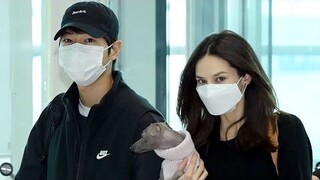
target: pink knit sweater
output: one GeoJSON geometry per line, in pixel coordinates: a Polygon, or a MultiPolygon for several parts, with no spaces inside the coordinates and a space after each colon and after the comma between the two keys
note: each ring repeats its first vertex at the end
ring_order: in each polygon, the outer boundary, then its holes
{"type": "MultiPolygon", "coordinates": [[[[192,153],[196,151],[195,148],[194,144],[190,135],[188,131],[184,130],[180,130],[179,133],[180,134],[185,137],[183,141],[178,145],[175,147],[167,149],[156,149],[155,152],[158,156],[164,158],[164,161],[162,162],[162,166],[164,178],[166,180],[171,180],[173,176],[177,171],[180,162],[186,157],[188,158],[188,164],[185,169],[185,171],[188,167],[189,163],[191,159],[192,153]]],[[[199,160],[197,163],[199,164],[199,160]]]]}

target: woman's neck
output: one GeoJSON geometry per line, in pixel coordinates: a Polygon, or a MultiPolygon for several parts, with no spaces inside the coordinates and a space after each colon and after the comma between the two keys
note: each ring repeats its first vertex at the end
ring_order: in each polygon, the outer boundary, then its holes
{"type": "Polygon", "coordinates": [[[233,139],[236,137],[240,128],[243,124],[245,120],[244,119],[240,120],[243,116],[244,112],[244,98],[242,98],[239,102],[236,107],[233,111],[220,116],[221,117],[220,130],[220,140],[225,141],[233,139]]]}

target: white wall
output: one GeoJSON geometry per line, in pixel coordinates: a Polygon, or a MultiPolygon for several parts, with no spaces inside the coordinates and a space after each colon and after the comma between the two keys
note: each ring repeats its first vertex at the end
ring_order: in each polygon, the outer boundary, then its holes
{"type": "Polygon", "coordinates": [[[10,160],[15,168],[19,167],[19,166],[26,141],[32,125],[32,37],[25,34],[31,34],[32,26],[31,19],[32,15],[31,6],[31,0],[2,0],[0,8],[1,16],[0,15],[1,25],[0,31],[3,36],[0,42],[1,65],[0,78],[1,85],[0,100],[1,98],[0,109],[1,118],[0,125],[1,134],[0,157],[0,163],[3,163],[3,160],[10,160]]]}
{"type": "MultiPolygon", "coordinates": [[[[11,71],[10,62],[10,56],[9,51],[10,39],[8,35],[10,30],[10,24],[9,19],[3,17],[9,17],[9,1],[2,1],[0,8],[0,12],[3,14],[0,17],[0,22],[2,23],[2,27],[0,29],[0,34],[5,35],[0,42],[0,52],[1,56],[0,65],[1,69],[0,74],[0,80],[1,84],[0,89],[0,99],[3,103],[0,103],[0,112],[1,116],[0,121],[0,133],[1,131],[0,138],[0,165],[4,162],[10,162],[10,149],[11,127],[11,98],[10,75],[11,71]]],[[[0,176],[0,180],[8,180],[11,178],[0,176]]]]}
{"type": "MultiPolygon", "coordinates": [[[[1,56],[0,65],[1,68],[0,73],[0,80],[1,84],[0,93],[0,99],[6,101],[6,103],[0,103],[0,112],[1,116],[0,121],[0,132],[2,132],[0,138],[0,156],[4,156],[9,154],[10,130],[11,124],[10,126],[11,114],[11,107],[10,72],[10,58],[8,42],[10,43],[10,39],[9,36],[3,36],[0,42],[0,52],[1,56]]],[[[2,18],[9,16],[9,5],[8,1],[3,1],[0,7],[0,11],[4,16],[0,17],[0,19],[2,26],[0,29],[0,33],[5,35],[9,34],[10,28],[10,23],[8,18],[2,18]]]]}
{"type": "Polygon", "coordinates": [[[32,123],[32,114],[33,110],[32,105],[32,36],[27,36],[23,33],[32,34],[32,23],[31,19],[32,15],[31,4],[31,0],[27,0],[23,1],[19,0],[10,0],[10,16],[11,20],[10,27],[10,58],[12,69],[11,73],[13,81],[11,81],[12,105],[11,143],[12,160],[14,167],[17,167],[21,160],[27,138],[29,134],[32,123]]]}

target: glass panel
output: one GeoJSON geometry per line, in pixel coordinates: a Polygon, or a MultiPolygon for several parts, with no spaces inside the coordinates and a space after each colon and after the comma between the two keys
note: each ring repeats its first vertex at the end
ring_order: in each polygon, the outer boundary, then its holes
{"type": "Polygon", "coordinates": [[[169,50],[170,54],[168,56],[167,61],[168,59],[167,68],[167,83],[169,91],[167,95],[168,99],[168,105],[167,109],[168,115],[168,122],[172,128],[177,129],[182,129],[181,124],[179,119],[176,113],[177,95],[181,72],[186,62],[185,52],[186,46],[186,0],[167,0],[167,21],[168,21],[167,25],[168,31],[167,29],[168,34],[169,50]]]}
{"type": "Polygon", "coordinates": [[[41,51],[41,32],[42,28],[41,19],[41,0],[32,0],[32,13],[33,11],[32,20],[32,38],[33,52],[33,56],[34,56],[32,61],[33,63],[32,69],[33,85],[33,124],[35,123],[40,115],[42,109],[41,105],[42,89],[42,85],[41,56],[40,57],[41,51]]]}
{"type": "Polygon", "coordinates": [[[171,48],[176,47],[180,47],[180,46],[184,47],[186,44],[186,0],[168,0],[167,7],[167,18],[168,24],[167,22],[168,28],[168,38],[169,44],[171,48]]]}
{"type": "Polygon", "coordinates": [[[33,96],[33,124],[35,123],[40,115],[41,111],[42,111],[41,102],[42,87],[41,86],[42,82],[41,65],[41,56],[36,56],[34,57],[33,58],[33,65],[32,70],[33,76],[32,74],[33,80],[33,92],[32,90],[33,96]]]}
{"type": "Polygon", "coordinates": [[[182,128],[180,120],[176,113],[177,97],[178,89],[180,81],[180,75],[186,63],[186,59],[185,55],[170,55],[168,59],[169,63],[168,64],[168,78],[169,76],[168,82],[170,90],[169,89],[168,94],[167,96],[169,100],[169,114],[168,118],[170,126],[174,129],[178,130],[182,128]]]}
{"type": "Polygon", "coordinates": [[[272,17],[273,27],[272,32],[273,36],[272,40],[273,44],[272,69],[272,78],[274,86],[278,96],[279,104],[281,109],[290,113],[297,115],[302,121],[310,138],[313,148],[313,152],[314,164],[320,160],[320,134],[317,127],[320,127],[320,120],[319,122],[320,113],[318,109],[320,100],[319,91],[320,86],[318,82],[320,79],[320,50],[320,34],[318,31],[320,28],[320,13],[318,9],[320,2],[313,0],[298,0],[294,1],[288,0],[273,1],[272,17]]]}

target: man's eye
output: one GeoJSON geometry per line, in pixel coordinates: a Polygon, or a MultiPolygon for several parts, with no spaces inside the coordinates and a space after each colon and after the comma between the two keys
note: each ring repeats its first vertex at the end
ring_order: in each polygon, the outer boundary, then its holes
{"type": "Polygon", "coordinates": [[[89,38],[85,40],[87,41],[85,42],[93,43],[91,42],[95,42],[95,39],[91,38],[89,38]]]}
{"type": "Polygon", "coordinates": [[[68,38],[64,39],[63,38],[62,42],[67,43],[71,43],[73,41],[70,39],[66,39],[68,38]]]}

